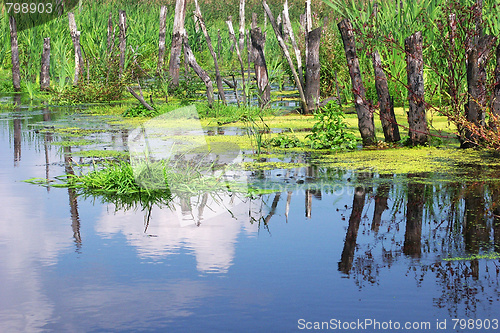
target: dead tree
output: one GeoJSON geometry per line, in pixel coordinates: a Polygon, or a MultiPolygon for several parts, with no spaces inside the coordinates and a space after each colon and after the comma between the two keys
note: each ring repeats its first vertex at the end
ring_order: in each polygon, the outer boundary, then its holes
{"type": "Polygon", "coordinates": [[[114,47],[114,38],[115,40],[114,28],[112,18],[112,14],[110,11],[108,21],[107,41],[107,46],[108,54],[111,55],[113,51],[114,47]]]}
{"type": "Polygon", "coordinates": [[[259,92],[260,99],[259,103],[261,108],[265,107],[269,104],[270,100],[270,87],[269,83],[267,67],[264,54],[264,47],[266,38],[259,27],[251,29],[251,44],[252,44],[254,67],[257,80],[257,85],[259,92]]]}
{"type": "Polygon", "coordinates": [[[410,144],[413,146],[418,145],[425,145],[428,141],[428,130],[426,118],[426,111],[424,93],[423,60],[423,55],[422,48],[423,40],[421,31],[419,31],[410,36],[405,39],[405,47],[407,67],[408,96],[409,106],[408,116],[410,144]]]}
{"type": "Polygon", "coordinates": [[[197,0],[195,0],[195,4],[196,8],[195,15],[198,19],[199,23],[201,27],[207,43],[209,50],[214,61],[214,65],[216,78],[216,82],[218,91],[219,99],[226,105],[226,100],[223,86],[219,68],[217,56],[213,48],[210,36],[209,35],[197,0]]]}
{"type": "Polygon", "coordinates": [[[277,24],[271,11],[265,0],[262,1],[264,9],[271,24],[283,53],[288,63],[293,75],[296,85],[298,89],[301,100],[303,112],[308,115],[310,112],[308,108],[304,92],[302,83],[299,78],[287,47],[278,28],[277,24]]]}
{"type": "Polygon", "coordinates": [[[305,82],[305,94],[309,111],[315,110],[319,105],[320,93],[320,63],[319,54],[320,40],[322,28],[320,27],[309,32],[307,36],[306,42],[308,46],[307,48],[305,82]]]}
{"type": "Polygon", "coordinates": [[[126,32],[127,28],[126,19],[126,12],[120,9],[119,14],[119,48],[120,52],[119,73],[119,74],[120,79],[123,73],[125,64],[126,42],[126,32]]]}
{"type": "Polygon", "coordinates": [[[159,74],[162,72],[163,68],[165,52],[165,43],[166,29],[166,25],[167,7],[165,6],[161,6],[160,12],[159,25],[159,49],[158,56],[157,73],[159,74]]]}
{"type": "Polygon", "coordinates": [[[303,70],[301,53],[295,38],[291,24],[288,8],[288,2],[289,1],[285,0],[283,14],[283,23],[285,28],[289,35],[296,58],[297,65],[297,69],[300,81],[303,86],[305,83],[303,75],[303,70]]]}
{"type": "Polygon", "coordinates": [[[377,141],[376,140],[373,115],[368,104],[360,70],[359,61],[356,52],[355,40],[353,32],[353,27],[348,19],[343,19],[338,25],[342,38],[344,46],[347,62],[352,83],[352,88],[354,96],[355,106],[358,118],[358,127],[363,141],[363,145],[366,146],[375,145],[377,141]]]}
{"type": "Polygon", "coordinates": [[[183,38],[185,35],[184,23],[185,19],[186,7],[186,0],[176,0],[175,13],[173,27],[171,50],[171,54],[169,64],[169,72],[171,80],[171,84],[173,88],[177,88],[179,84],[180,62],[180,58],[182,50],[183,38]]]}
{"type": "Polygon", "coordinates": [[[245,105],[247,102],[247,98],[246,94],[245,81],[244,66],[240,51],[238,46],[234,30],[232,23],[232,19],[230,15],[227,21],[226,22],[227,26],[228,26],[230,38],[231,38],[233,42],[236,47],[236,51],[238,59],[240,64],[240,68],[242,77],[243,99],[245,105]]]}
{"type": "Polygon", "coordinates": [[[239,37],[238,46],[241,54],[242,53],[243,53],[244,48],[245,34],[245,0],[240,0],[239,9],[239,16],[240,20],[239,25],[239,37]]]}
{"type": "Polygon", "coordinates": [[[208,103],[211,108],[213,106],[214,98],[213,85],[211,80],[209,76],[201,67],[197,62],[193,53],[188,43],[186,35],[183,39],[184,54],[190,66],[195,72],[202,80],[205,84],[207,89],[207,93],[208,103]]]}
{"type": "Polygon", "coordinates": [[[494,88],[493,89],[492,104],[491,108],[493,117],[497,119],[494,119],[492,123],[491,121],[489,126],[496,130],[497,130],[498,125],[497,125],[500,120],[500,42],[496,49],[496,65],[494,74],[495,78],[494,88]]]}
{"type": "Polygon", "coordinates": [[[378,97],[380,113],[379,114],[386,142],[395,142],[400,140],[399,128],[395,117],[393,100],[389,92],[387,80],[385,73],[383,69],[379,53],[376,50],[372,55],[375,78],[375,85],[378,97]]]}
{"type": "Polygon", "coordinates": [[[50,68],[50,38],[44,38],[43,48],[41,60],[40,83],[40,90],[42,91],[51,89],[50,88],[50,74],[49,76],[50,68]]]}
{"type": "Polygon", "coordinates": [[[16,19],[12,16],[10,16],[9,19],[10,34],[11,48],[12,73],[12,79],[14,91],[20,91],[20,71],[19,52],[18,47],[17,28],[16,19]]]}
{"type": "Polygon", "coordinates": [[[81,50],[80,41],[80,33],[77,29],[74,13],[70,12],[68,14],[70,33],[73,42],[75,54],[75,72],[73,84],[77,85],[80,77],[84,71],[84,63],[81,50]]]}

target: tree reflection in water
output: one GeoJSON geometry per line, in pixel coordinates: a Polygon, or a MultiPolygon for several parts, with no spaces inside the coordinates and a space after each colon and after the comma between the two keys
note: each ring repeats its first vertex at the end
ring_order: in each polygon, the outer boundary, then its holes
{"type": "Polygon", "coordinates": [[[417,285],[421,286],[424,280],[434,277],[441,294],[433,300],[436,307],[447,308],[451,316],[464,315],[472,316],[479,307],[486,307],[500,300],[500,264],[498,259],[500,226],[500,186],[494,183],[476,182],[454,183],[442,183],[431,180],[432,175],[424,174],[409,174],[405,183],[387,183],[388,176],[380,176],[374,197],[375,205],[372,223],[369,229],[363,220],[368,218],[363,212],[372,200],[366,187],[360,186],[356,187],[344,245],[339,264],[339,270],[354,281],[360,288],[379,283],[381,270],[390,269],[395,260],[405,260],[408,266],[406,275],[414,277],[417,285]],[[466,259],[472,255],[489,253],[497,256],[492,259],[466,259]],[[383,220],[382,213],[387,210],[391,219],[383,220]],[[450,257],[455,257],[461,260],[442,260],[450,257]]]}

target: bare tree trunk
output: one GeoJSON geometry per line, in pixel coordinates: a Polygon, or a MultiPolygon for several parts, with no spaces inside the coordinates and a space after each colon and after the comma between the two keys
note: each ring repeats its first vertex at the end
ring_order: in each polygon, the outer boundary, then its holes
{"type": "Polygon", "coordinates": [[[42,91],[51,89],[50,88],[50,38],[44,38],[43,50],[42,55],[41,61],[40,82],[40,90],[42,91]]]}
{"type": "Polygon", "coordinates": [[[278,41],[280,46],[292,72],[295,82],[299,91],[299,94],[301,99],[303,112],[308,115],[310,112],[308,108],[304,92],[302,83],[299,78],[292,60],[289,53],[288,49],[282,37],[275,20],[273,15],[270,9],[265,0],[263,0],[262,3],[265,11],[268,17],[273,28],[278,41]]]}
{"type": "Polygon", "coordinates": [[[428,130],[426,118],[426,112],[424,92],[423,61],[422,44],[423,42],[422,33],[419,31],[405,39],[405,47],[407,67],[408,92],[409,110],[408,114],[409,132],[410,144],[414,146],[417,145],[425,145],[428,141],[428,130]]]}
{"type": "Polygon", "coordinates": [[[169,64],[169,72],[171,80],[171,84],[173,88],[178,87],[179,83],[180,63],[180,59],[182,48],[183,38],[185,34],[184,23],[185,19],[186,7],[186,0],[176,0],[175,13],[174,19],[172,39],[171,50],[171,54],[169,64]]]}
{"type": "Polygon", "coordinates": [[[77,29],[76,22],[74,17],[74,13],[70,12],[68,14],[70,34],[73,42],[75,53],[75,72],[73,85],[77,85],[80,77],[84,70],[83,59],[81,51],[80,40],[80,33],[77,29]]]}
{"type": "Polygon", "coordinates": [[[500,121],[500,41],[496,49],[496,65],[494,74],[495,78],[495,84],[493,89],[492,104],[491,108],[492,110],[492,115],[497,118],[492,122],[490,122],[490,126],[495,130],[498,130],[498,124],[500,121]]]}
{"type": "Polygon", "coordinates": [[[283,13],[283,22],[286,29],[289,34],[292,45],[296,58],[298,75],[301,83],[304,86],[305,83],[303,75],[302,60],[299,48],[294,35],[289,15],[288,6],[288,0],[285,0],[284,8],[283,13]]]}
{"type": "Polygon", "coordinates": [[[381,60],[378,51],[376,51],[372,54],[375,78],[375,84],[379,101],[380,117],[386,142],[395,142],[401,140],[400,135],[394,112],[393,101],[389,93],[388,85],[386,76],[382,66],[381,60]]]}
{"type": "Polygon", "coordinates": [[[199,66],[189,45],[186,35],[183,40],[183,45],[188,62],[191,67],[195,72],[202,80],[205,84],[207,88],[207,95],[209,106],[212,107],[214,100],[213,84],[210,78],[206,72],[199,66]]]}
{"type": "Polygon", "coordinates": [[[218,40],[217,41],[217,57],[221,64],[223,63],[223,60],[221,56],[221,49],[222,49],[221,45],[222,41],[221,38],[220,29],[218,29],[217,36],[218,40]]]}
{"type": "Polygon", "coordinates": [[[376,140],[373,115],[367,102],[366,98],[365,89],[362,80],[358,57],[356,53],[355,40],[352,26],[349,20],[345,19],[338,24],[338,27],[341,33],[350,74],[355,102],[355,107],[358,118],[358,127],[363,141],[363,145],[366,146],[375,145],[377,141],[376,140]]]}
{"type": "Polygon", "coordinates": [[[212,45],[211,39],[208,33],[199,5],[197,0],[195,0],[196,11],[195,12],[198,19],[207,43],[209,50],[214,61],[217,88],[219,97],[225,105],[226,104],[226,100],[223,85],[218,63],[218,60],[212,45]]]}
{"type": "Polygon", "coordinates": [[[307,40],[308,48],[308,54],[306,58],[306,62],[305,93],[307,104],[310,111],[314,110],[318,107],[319,103],[320,95],[320,63],[319,54],[320,40],[322,28],[320,27],[309,32],[307,40]]]}
{"type": "MultiPolygon", "coordinates": [[[[424,202],[425,184],[409,182],[408,187],[407,207],[406,222],[405,239],[403,247],[403,253],[413,257],[419,257],[421,254],[421,241],[422,229],[424,202]]],[[[411,177],[415,175],[407,175],[411,177]]]]}
{"type": "MultiPolygon", "coordinates": [[[[141,95],[137,95],[133,89],[129,87],[125,88],[132,94],[132,96],[136,98],[146,109],[150,110],[154,110],[154,108],[145,101],[142,95],[142,89],[141,91],[141,95]]],[[[139,87],[140,89],[140,86],[139,87]]]]}
{"type": "Polygon", "coordinates": [[[165,43],[166,29],[166,25],[167,7],[165,6],[161,6],[160,12],[159,25],[159,51],[158,56],[157,73],[160,74],[163,70],[165,51],[165,43]]]}
{"type": "MultiPolygon", "coordinates": [[[[388,203],[390,187],[389,183],[384,182],[377,187],[377,191],[375,197],[375,205],[373,218],[371,228],[372,231],[378,232],[381,224],[381,218],[384,211],[388,209],[388,203]]],[[[386,179],[387,175],[380,175],[382,177],[386,179]]]]}
{"type": "Polygon", "coordinates": [[[9,20],[10,34],[11,46],[11,50],[12,72],[12,79],[14,91],[20,91],[20,71],[19,52],[18,48],[17,29],[17,25],[14,17],[10,15],[9,20]]]}
{"type": "Polygon", "coordinates": [[[119,77],[120,79],[123,73],[125,64],[126,42],[126,32],[127,28],[126,21],[126,12],[120,9],[119,14],[119,46],[120,54],[119,73],[119,77]]]}
{"type": "Polygon", "coordinates": [[[264,54],[264,47],[266,38],[259,27],[257,27],[251,30],[251,40],[252,48],[254,51],[253,55],[255,72],[260,99],[259,103],[261,108],[266,107],[270,101],[270,87],[268,79],[268,74],[267,67],[264,54]]]}
{"type": "Polygon", "coordinates": [[[115,37],[113,23],[112,18],[112,14],[110,11],[108,21],[107,41],[107,46],[108,54],[112,54],[114,47],[114,41],[115,37]]]}
{"type": "Polygon", "coordinates": [[[243,95],[244,104],[247,104],[247,98],[246,94],[245,81],[244,66],[240,51],[238,46],[233,27],[232,23],[232,19],[230,15],[227,20],[226,23],[227,25],[229,30],[229,34],[234,43],[237,47],[236,46],[236,51],[240,64],[240,68],[242,77],[242,81],[243,95]]]}
{"type": "MultiPolygon", "coordinates": [[[[487,62],[490,51],[496,40],[495,36],[485,35],[478,39],[477,43],[474,44],[468,53],[467,73],[468,93],[468,102],[465,108],[465,115],[468,122],[473,126],[483,127],[485,124],[485,112],[487,105],[486,99],[487,95],[486,88],[486,79],[487,81],[486,68],[487,62]]],[[[474,134],[472,130],[466,127],[462,130],[461,148],[470,148],[477,145],[478,137],[474,134]]]]}
{"type": "Polygon", "coordinates": [[[238,46],[241,54],[242,53],[243,53],[244,48],[245,34],[245,0],[240,0],[239,9],[239,15],[240,19],[239,24],[239,37],[238,46]]]}

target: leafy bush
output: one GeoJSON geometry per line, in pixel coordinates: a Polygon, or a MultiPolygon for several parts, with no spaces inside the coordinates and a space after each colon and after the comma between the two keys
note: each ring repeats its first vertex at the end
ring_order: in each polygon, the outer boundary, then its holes
{"type": "Polygon", "coordinates": [[[305,137],[311,141],[311,148],[318,149],[330,149],[334,150],[343,149],[352,149],[356,148],[356,139],[354,135],[346,130],[347,126],[344,121],[345,116],[340,106],[335,102],[331,102],[319,110],[315,115],[317,122],[312,129],[312,133],[305,137]]]}
{"type": "Polygon", "coordinates": [[[304,143],[294,136],[290,136],[286,134],[281,133],[277,136],[267,140],[264,142],[264,146],[269,147],[290,148],[300,147],[304,146],[304,143]]]}
{"type": "Polygon", "coordinates": [[[138,105],[127,109],[123,114],[124,117],[154,117],[160,114],[159,110],[153,109],[155,110],[149,110],[142,105],[138,105]]]}

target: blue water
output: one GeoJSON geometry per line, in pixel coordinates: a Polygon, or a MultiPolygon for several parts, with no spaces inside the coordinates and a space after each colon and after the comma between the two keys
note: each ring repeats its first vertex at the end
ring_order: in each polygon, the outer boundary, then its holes
{"type": "MultiPolygon", "coordinates": [[[[146,211],[117,209],[113,204],[101,204],[98,198],[84,198],[64,188],[48,188],[21,182],[32,177],[53,178],[64,173],[64,154],[60,147],[49,144],[61,138],[35,132],[31,124],[42,122],[44,111],[34,109],[21,112],[1,112],[0,118],[0,332],[305,332],[317,322],[328,332],[345,322],[376,320],[382,325],[342,330],[354,332],[384,332],[383,325],[393,322],[431,325],[431,329],[422,328],[406,330],[417,332],[490,332],[500,316],[499,259],[444,261],[448,256],[467,256],[463,198],[458,200],[459,219],[451,221],[448,214],[449,203],[432,215],[426,205],[421,219],[419,251],[405,255],[407,215],[407,199],[405,182],[389,182],[388,207],[383,213],[378,231],[372,225],[379,182],[362,186],[365,195],[358,229],[352,216],[356,182],[350,173],[329,179],[337,191],[309,196],[304,189],[276,194],[257,196],[234,208],[235,218],[224,212],[202,221],[200,225],[180,225],[168,208],[153,208],[147,229],[145,223],[146,211]],[[453,329],[453,318],[491,320],[491,329],[453,329]],[[355,230],[355,240],[346,245],[348,230],[355,230]],[[338,266],[349,247],[352,253],[349,260],[338,266]],[[447,329],[437,330],[436,324],[445,320],[447,329]],[[269,216],[275,198],[277,202],[274,213],[269,216]]],[[[491,253],[498,248],[498,223],[485,211],[484,225],[487,231],[477,248],[478,253],[491,253]]],[[[447,186],[436,182],[422,186],[446,191],[447,186]]],[[[51,120],[65,118],[64,114],[51,109],[51,120]]],[[[268,171],[265,176],[270,177],[278,172],[268,171]]],[[[321,169],[315,177],[322,178],[321,169]]]]}

